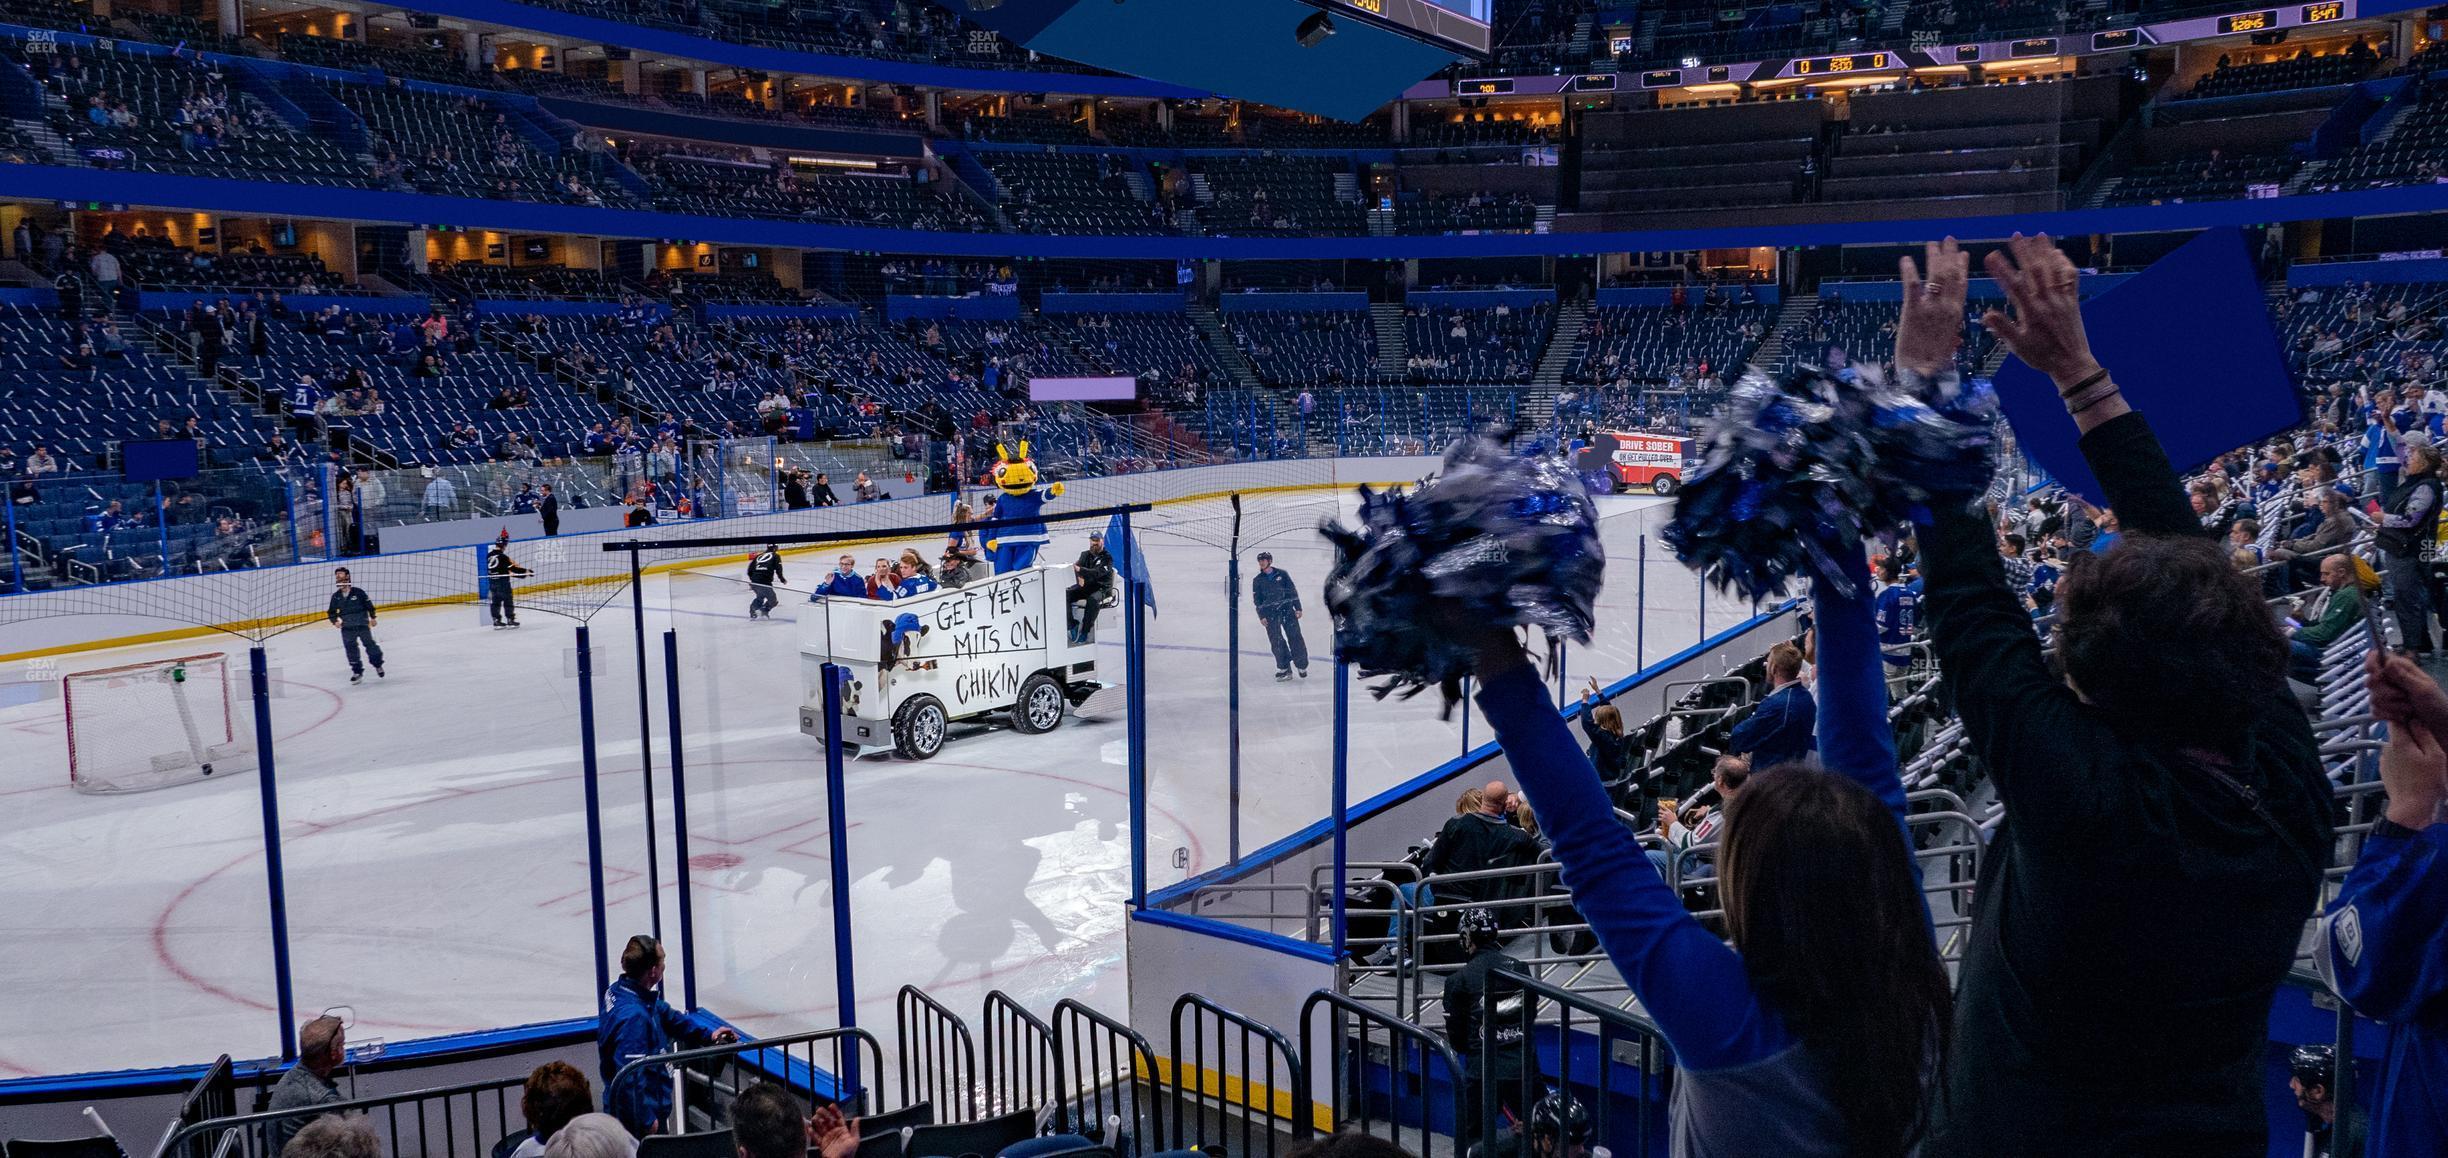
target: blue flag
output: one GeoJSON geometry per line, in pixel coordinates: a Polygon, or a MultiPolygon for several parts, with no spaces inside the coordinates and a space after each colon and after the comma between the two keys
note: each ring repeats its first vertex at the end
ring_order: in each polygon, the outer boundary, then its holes
{"type": "Polygon", "coordinates": [[[1136,540],[1123,516],[1117,514],[1110,518],[1105,534],[1108,551],[1114,559],[1118,577],[1138,583],[1148,611],[1153,616],[1157,610],[1157,602],[1153,592],[1152,577],[1136,540]]]}
{"type": "MultiPolygon", "coordinates": [[[[2180,476],[2220,455],[2303,423],[2302,405],[2240,230],[2223,228],[2207,230],[2141,273],[2083,303],[2084,325],[2097,361],[2110,371],[2130,405],[2146,415],[2180,476]]],[[[2094,504],[2104,504],[2105,495],[2079,451],[2077,431],[2048,377],[2010,356],[1993,379],[2001,405],[2025,454],[2069,489],[2094,504]]]]}

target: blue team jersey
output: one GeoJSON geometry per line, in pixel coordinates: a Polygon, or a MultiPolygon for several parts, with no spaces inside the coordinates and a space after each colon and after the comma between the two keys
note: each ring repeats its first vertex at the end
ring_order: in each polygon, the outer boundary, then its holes
{"type": "Polygon", "coordinates": [[[1903,649],[1919,630],[1919,595],[1906,585],[1900,583],[1887,586],[1878,592],[1874,605],[1879,641],[1890,665],[1901,665],[1910,659],[1903,649]]]}
{"type": "Polygon", "coordinates": [[[939,584],[932,578],[923,574],[911,576],[901,581],[896,587],[895,594],[897,598],[906,598],[939,590],[939,584]]]}

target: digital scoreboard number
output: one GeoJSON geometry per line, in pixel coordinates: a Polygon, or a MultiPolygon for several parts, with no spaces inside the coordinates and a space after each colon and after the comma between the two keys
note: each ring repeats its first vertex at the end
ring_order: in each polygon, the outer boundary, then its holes
{"type": "Polygon", "coordinates": [[[1490,78],[1484,79],[1457,81],[1454,86],[1455,96],[1489,96],[1512,95],[1515,90],[1515,81],[1511,78],[1490,78]]]}
{"type": "Polygon", "coordinates": [[[2303,5],[2299,11],[2300,23],[2307,25],[2334,21],[2346,18],[2346,7],[2341,0],[2326,0],[2326,2],[2303,5]]]}
{"type": "Polygon", "coordinates": [[[2009,46],[2009,57],[2020,59],[2025,58],[2053,57],[2059,53],[2059,39],[2053,38],[2033,38],[2014,41],[2009,46]]]}
{"type": "Polygon", "coordinates": [[[1898,67],[1898,58],[1890,52],[1871,52],[1796,59],[1789,67],[1789,76],[1808,76],[1841,75],[1860,72],[1885,70],[1898,67]]]}
{"type": "Polygon", "coordinates": [[[2269,9],[2222,16],[2217,19],[2216,32],[2221,35],[2262,31],[2277,27],[2279,22],[2279,10],[2269,9]]]}

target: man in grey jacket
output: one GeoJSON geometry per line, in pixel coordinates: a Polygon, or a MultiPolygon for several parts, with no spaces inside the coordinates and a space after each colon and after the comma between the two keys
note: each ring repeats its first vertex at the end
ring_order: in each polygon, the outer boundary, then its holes
{"type": "MultiPolygon", "coordinates": [[[[344,1100],[332,1078],[345,1059],[345,1032],[340,1018],[326,1014],[307,1023],[299,1033],[299,1059],[272,1088],[266,1111],[296,1110],[339,1103],[344,1100]]],[[[315,1117],[303,1115],[266,1124],[270,1152],[276,1154],[315,1117]]]]}
{"type": "Polygon", "coordinates": [[[341,628],[344,650],[352,671],[351,684],[362,683],[365,662],[370,661],[378,678],[384,677],[384,653],[370,632],[377,618],[374,601],[361,589],[354,587],[349,568],[342,567],[335,570],[335,589],[327,607],[327,620],[341,628]]]}

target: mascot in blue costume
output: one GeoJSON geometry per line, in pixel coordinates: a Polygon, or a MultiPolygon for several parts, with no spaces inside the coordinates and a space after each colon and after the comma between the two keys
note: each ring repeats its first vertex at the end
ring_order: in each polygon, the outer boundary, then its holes
{"type": "Polygon", "coordinates": [[[1029,520],[989,531],[985,543],[995,574],[1015,572],[1033,566],[1039,549],[1051,539],[1046,526],[1040,519],[1045,503],[1064,494],[1063,483],[1053,482],[1040,489],[1037,467],[1030,458],[1030,445],[1022,440],[1016,456],[999,442],[996,448],[998,460],[992,475],[1001,493],[994,497],[988,520],[1029,520]]]}

